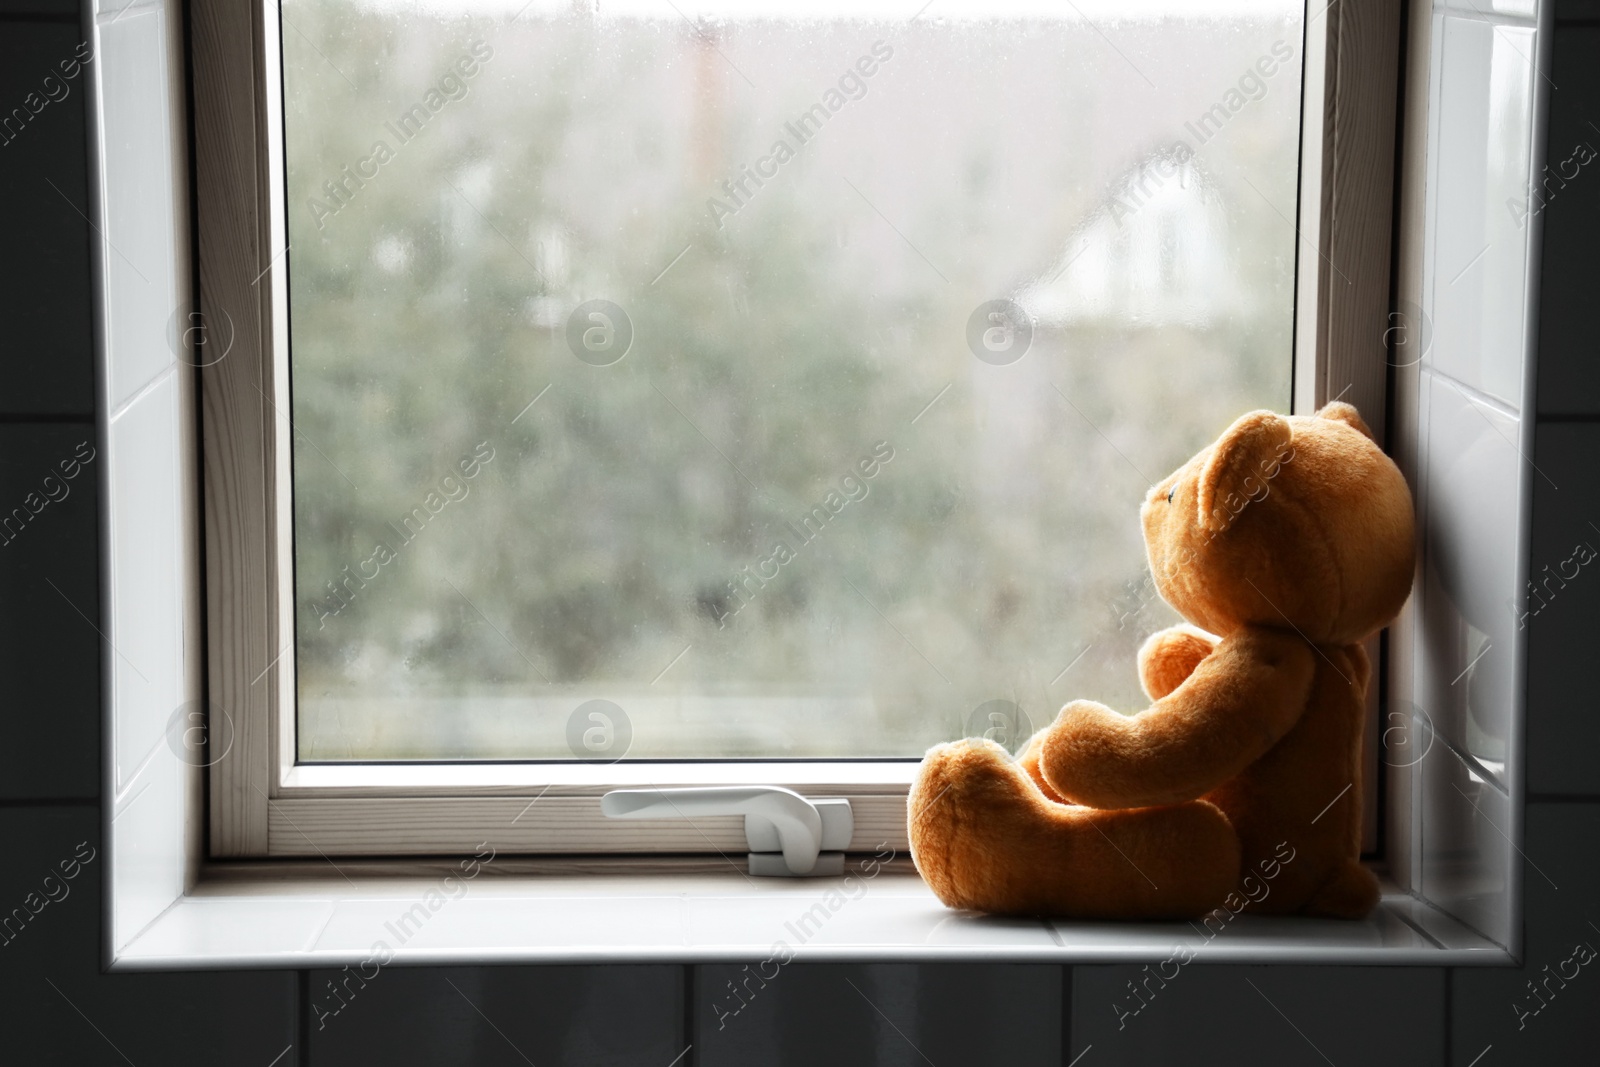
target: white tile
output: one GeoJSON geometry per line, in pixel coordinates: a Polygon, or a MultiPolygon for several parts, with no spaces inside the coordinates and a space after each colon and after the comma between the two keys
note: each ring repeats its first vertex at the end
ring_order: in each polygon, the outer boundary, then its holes
{"type": "Polygon", "coordinates": [[[1424,293],[1433,328],[1430,364],[1438,369],[1521,410],[1526,321],[1524,307],[1529,223],[1516,206],[1528,200],[1536,31],[1447,15],[1435,23],[1442,37],[1437,53],[1435,142],[1431,147],[1431,247],[1426,258],[1424,293]]]}
{"type": "Polygon", "coordinates": [[[696,944],[721,943],[765,955],[780,943],[798,954],[874,948],[906,950],[922,947],[985,947],[1048,951],[1056,944],[1043,924],[1037,921],[992,918],[951,911],[939,903],[920,881],[913,885],[906,880],[846,884],[838,879],[817,879],[811,887],[799,887],[780,896],[741,901],[698,896],[687,901],[690,941],[696,944]]]}
{"type": "Polygon", "coordinates": [[[1507,20],[1520,20],[1531,26],[1537,18],[1538,0],[1436,0],[1435,9],[1450,11],[1468,16],[1491,17],[1507,20]]]}
{"type": "Polygon", "coordinates": [[[107,800],[112,816],[109,839],[110,947],[117,953],[142,931],[177,928],[156,921],[159,916],[183,923],[183,909],[167,910],[183,893],[202,816],[196,769],[185,765],[165,739],[167,722],[195,685],[196,665],[186,661],[185,613],[195,576],[184,560],[192,547],[185,490],[191,476],[180,448],[190,411],[166,333],[178,290],[183,216],[176,207],[180,181],[172,56],[170,2],[97,4],[95,56],[101,141],[94,154],[105,244],[100,257],[104,292],[103,404],[111,419],[104,441],[107,541],[105,631],[109,644],[107,690],[113,717],[108,739],[107,800]]]}
{"type": "Polygon", "coordinates": [[[1446,913],[1409,894],[1385,894],[1380,906],[1382,910],[1407,925],[1423,939],[1449,950],[1471,953],[1481,953],[1488,947],[1482,937],[1446,913]]]}
{"type": "Polygon", "coordinates": [[[123,21],[144,10],[159,9],[165,6],[164,0],[96,0],[93,6],[97,21],[104,25],[113,21],[123,21]]]}
{"type": "Polygon", "coordinates": [[[1465,930],[1452,943],[1430,938],[1404,920],[1411,916],[1404,906],[1411,898],[1390,892],[1371,916],[1361,921],[1240,915],[1221,927],[1181,922],[1155,923],[1051,923],[1062,943],[1081,959],[1165,959],[1181,946],[1202,963],[1259,962],[1302,963],[1312,956],[1325,963],[1351,963],[1376,960],[1388,955],[1403,956],[1407,962],[1422,962],[1439,952],[1441,943],[1468,955],[1485,952],[1485,944],[1465,930]]]}
{"type": "Polygon", "coordinates": [[[342,958],[356,952],[362,958],[375,954],[380,942],[399,960],[423,962],[450,959],[493,959],[509,949],[557,954],[623,957],[632,952],[648,957],[681,950],[685,945],[682,900],[671,896],[612,897],[540,896],[530,899],[468,893],[451,900],[436,885],[418,886],[414,896],[341,902],[311,949],[312,955],[342,958]]]}
{"type": "Polygon", "coordinates": [[[1415,705],[1443,736],[1492,767],[1510,762],[1517,702],[1516,671],[1520,649],[1518,562],[1521,553],[1518,481],[1533,473],[1519,451],[1520,420],[1473,396],[1447,378],[1423,372],[1426,414],[1421,461],[1423,472],[1422,561],[1415,654],[1415,705]]]}
{"type": "Polygon", "coordinates": [[[1487,781],[1481,770],[1440,742],[1423,761],[1423,849],[1421,890],[1425,898],[1473,930],[1507,947],[1521,918],[1513,913],[1512,863],[1515,852],[1511,839],[1519,832],[1509,797],[1487,781]]]}
{"type": "Polygon", "coordinates": [[[107,442],[113,589],[110,618],[112,686],[116,709],[113,780],[117,794],[124,792],[143,764],[161,751],[174,755],[163,739],[170,717],[183,701],[184,596],[187,583],[181,552],[180,427],[179,381],[170,373],[111,425],[107,442]]]}
{"type": "Polygon", "coordinates": [[[257,966],[306,964],[305,950],[327,922],[335,907],[330,901],[311,898],[282,899],[247,897],[235,898],[187,899],[141,935],[130,948],[149,966],[201,959],[248,961],[257,966]]]}
{"type": "Polygon", "coordinates": [[[173,161],[170,154],[152,147],[166,143],[171,135],[173,97],[167,81],[167,16],[160,7],[130,13],[102,26],[98,55],[104,141],[100,195],[104,198],[103,228],[109,247],[103,249],[102,264],[108,278],[106,307],[109,406],[113,413],[175,361],[171,327],[178,300],[174,263],[177,220],[173,196],[173,161]]]}
{"type": "Polygon", "coordinates": [[[185,765],[167,738],[167,726],[192,682],[186,677],[184,607],[189,581],[183,566],[180,479],[180,382],[169,373],[110,426],[105,444],[112,595],[109,608],[111,698],[115,711],[112,750],[114,940],[133,935],[182,892],[187,864],[186,820],[200,817],[185,804],[195,770],[185,765]]]}
{"type": "Polygon", "coordinates": [[[112,907],[109,940],[119,947],[161,915],[184,892],[186,864],[184,772],[173,755],[162,745],[157,758],[150,760],[125,795],[113,802],[111,832],[112,907]]]}

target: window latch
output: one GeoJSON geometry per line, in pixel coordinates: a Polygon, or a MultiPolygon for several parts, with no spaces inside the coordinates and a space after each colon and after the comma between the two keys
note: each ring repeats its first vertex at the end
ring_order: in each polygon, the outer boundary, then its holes
{"type": "Polygon", "coordinates": [[[807,798],[789,789],[775,786],[721,786],[614,790],[602,795],[601,812],[609,818],[656,819],[728,815],[743,815],[748,849],[748,868],[751,875],[782,876],[822,876],[843,874],[844,851],[853,835],[853,814],[847,798],[807,798]]]}

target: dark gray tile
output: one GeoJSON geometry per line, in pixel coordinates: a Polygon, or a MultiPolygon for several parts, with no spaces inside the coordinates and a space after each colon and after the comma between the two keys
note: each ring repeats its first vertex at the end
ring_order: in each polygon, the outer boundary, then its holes
{"type": "Polygon", "coordinates": [[[1524,871],[1524,962],[1520,968],[1458,969],[1452,976],[1452,1067],[1465,1067],[1481,1055],[1480,1067],[1502,1064],[1593,1064],[1600,1041],[1600,942],[1600,825],[1600,803],[1534,803],[1527,808],[1524,871]]]}
{"type": "Polygon", "coordinates": [[[0,34],[0,225],[6,236],[0,248],[0,322],[5,324],[5,344],[0,353],[0,414],[83,414],[92,410],[91,304],[85,119],[86,81],[75,55],[82,38],[77,25],[49,22],[8,22],[0,34]],[[65,77],[62,66],[80,71],[74,78],[65,77]]]}
{"type": "Polygon", "coordinates": [[[1583,20],[1600,19],[1600,0],[1556,0],[1555,7],[1555,16],[1557,20],[1583,20]]]}
{"type": "Polygon", "coordinates": [[[694,1020],[697,1067],[743,1067],[754,1064],[788,1067],[872,1065],[908,1067],[1006,1064],[1010,1067],[1054,1066],[1061,1063],[1061,967],[1041,965],[869,964],[857,965],[784,964],[776,957],[750,965],[709,965],[696,968],[694,1020]]]}
{"type": "Polygon", "coordinates": [[[1429,1067],[1444,1064],[1445,976],[1443,970],[1382,967],[1254,967],[1183,964],[1181,957],[1144,966],[1095,966],[1074,968],[1071,1057],[1093,1048],[1082,1060],[1084,1067],[1159,1064],[1230,1064],[1265,1063],[1286,1067],[1381,1063],[1429,1067]]]}
{"type": "Polygon", "coordinates": [[[1600,454],[1600,423],[1542,423],[1537,426],[1534,458],[1545,477],[1535,476],[1530,576],[1535,587],[1516,613],[1527,628],[1527,789],[1532,793],[1600,793],[1600,766],[1593,756],[1600,751],[1600,715],[1595,715],[1593,689],[1586,674],[1594,659],[1593,639],[1600,633],[1600,557],[1582,562],[1600,548],[1600,470],[1594,462],[1600,454]]]}
{"type": "Polygon", "coordinates": [[[0,0],[0,17],[46,17],[65,20],[79,18],[81,8],[78,0],[0,0]]]}
{"type": "Polygon", "coordinates": [[[7,695],[0,708],[5,733],[0,748],[0,798],[92,797],[99,794],[100,641],[96,486],[101,465],[92,425],[83,424],[0,424],[0,606],[0,682],[7,695]]]}
{"type": "Polygon", "coordinates": [[[1600,27],[1558,27],[1554,40],[1547,151],[1550,196],[1543,211],[1543,248],[1540,281],[1537,407],[1540,414],[1600,414],[1600,362],[1594,358],[1593,255],[1600,233],[1600,158],[1581,159],[1600,150],[1600,111],[1600,65],[1593,62],[1600,45],[1600,27]]]}
{"type": "MultiPolygon", "coordinates": [[[[4,1006],[5,1063],[86,1067],[159,1064],[163,1067],[199,1067],[225,1063],[265,1066],[294,1042],[296,980],[293,972],[101,974],[101,888],[105,862],[98,809],[88,805],[68,807],[0,807],[0,845],[7,855],[0,876],[0,923],[0,1001],[4,1006]]],[[[297,1058],[291,1050],[275,1067],[293,1067],[297,1058]]]]}
{"type": "Polygon", "coordinates": [[[683,1050],[682,967],[669,965],[432,968],[375,967],[311,972],[309,993],[310,1063],[343,1067],[391,1067],[396,1064],[459,1064],[481,1067],[570,1064],[588,1067],[667,1067],[683,1050]]]}

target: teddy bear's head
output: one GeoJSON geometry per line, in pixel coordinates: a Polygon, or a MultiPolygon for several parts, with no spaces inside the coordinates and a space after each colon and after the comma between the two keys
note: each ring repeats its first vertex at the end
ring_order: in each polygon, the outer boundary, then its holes
{"type": "Polygon", "coordinates": [[[1398,613],[1410,590],[1413,571],[1413,512],[1410,494],[1401,472],[1376,443],[1354,407],[1335,401],[1313,416],[1283,416],[1260,410],[1241,416],[1223,435],[1151,490],[1141,513],[1151,572],[1163,598],[1193,623],[1221,636],[1249,624],[1293,629],[1317,644],[1356,643],[1385,625],[1398,613]]]}

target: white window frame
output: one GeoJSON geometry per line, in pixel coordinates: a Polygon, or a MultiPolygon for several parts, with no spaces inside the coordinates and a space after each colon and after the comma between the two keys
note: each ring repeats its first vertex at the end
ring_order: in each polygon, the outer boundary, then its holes
{"type": "MultiPolygon", "coordinates": [[[[644,771],[655,784],[755,780],[854,799],[858,832],[851,849],[872,853],[886,840],[904,865],[904,788],[916,764],[805,764],[608,766],[603,784],[583,780],[590,767],[537,764],[275,768],[277,751],[293,751],[280,708],[294,686],[281,635],[293,630],[274,555],[287,542],[288,450],[285,392],[283,280],[271,267],[283,244],[279,154],[274,142],[277,29],[273,0],[191,0],[187,28],[179,0],[85,0],[94,37],[92,206],[103,240],[95,249],[102,439],[109,457],[103,500],[109,961],[115,967],[298,965],[360,959],[365,946],[334,936],[340,917],[385,906],[409,879],[449,870],[421,854],[474,853],[486,827],[534,825],[527,838],[503,836],[500,896],[461,905],[472,921],[406,953],[411,961],[750,958],[771,940],[729,932],[756,914],[780,921],[808,889],[731,878],[719,851],[744,851],[736,819],[648,825],[636,849],[698,856],[629,857],[626,837],[592,848],[600,792],[644,771]],[[199,769],[166,740],[182,709],[202,700],[232,717],[231,757],[199,769]],[[171,323],[197,288],[202,311],[225,309],[229,356],[197,372],[170,345],[171,323]],[[592,904],[614,919],[620,898],[643,910],[661,906],[662,931],[608,941],[576,926],[592,904]],[[539,933],[507,931],[505,899],[542,908],[539,933]],[[154,303],[169,328],[161,337],[140,305],[154,303]],[[624,871],[633,877],[595,883],[595,871],[624,871]]],[[[1404,153],[1394,159],[1400,5],[1394,0],[1337,0],[1307,23],[1295,344],[1294,411],[1343,396],[1383,427],[1393,388],[1398,459],[1414,478],[1419,447],[1412,385],[1388,372],[1391,234],[1398,233],[1399,296],[1428,307],[1419,268],[1435,196],[1426,162],[1441,91],[1436,27],[1448,2],[1411,7],[1404,153]]],[[[1514,870],[1493,921],[1467,922],[1428,897],[1422,880],[1429,858],[1416,776],[1400,774],[1386,796],[1388,892],[1367,924],[1307,925],[1294,942],[1259,926],[1201,954],[1213,960],[1498,963],[1520,953],[1520,877],[1514,870]]],[[[946,913],[915,877],[898,873],[861,909],[870,931],[844,930],[796,955],[817,959],[982,958],[1116,960],[1166,955],[1173,932],[1157,924],[1131,924],[1112,933],[1055,922],[1022,929],[946,913]]],[[[1522,251],[1528,284],[1518,298],[1527,338],[1518,358],[1531,379],[1538,239],[1536,219],[1522,251]]],[[[1535,78],[1526,120],[1530,160],[1541,160],[1545,87],[1535,78]]],[[[1543,0],[1527,25],[1539,63],[1547,63],[1551,4],[1543,0]]],[[[1426,665],[1403,653],[1387,682],[1410,694],[1426,665]]],[[[1527,545],[1529,486],[1522,480],[1503,489],[1527,545]]],[[[1506,849],[1521,847],[1520,793],[1512,794],[1506,849]]],[[[1521,733],[1506,761],[1506,778],[1520,789],[1521,733]]],[[[1413,604],[1398,631],[1411,636],[1422,624],[1413,604]]],[[[1531,420],[1521,420],[1520,450],[1531,453],[1531,420]]]]}

